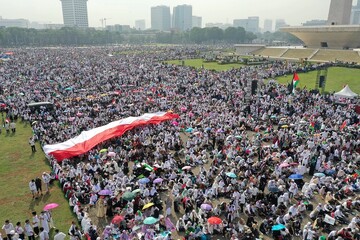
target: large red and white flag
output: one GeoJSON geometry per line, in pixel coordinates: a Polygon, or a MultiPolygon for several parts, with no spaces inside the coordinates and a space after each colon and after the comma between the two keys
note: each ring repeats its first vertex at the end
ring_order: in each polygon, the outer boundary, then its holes
{"type": "Polygon", "coordinates": [[[179,118],[179,115],[175,114],[171,112],[159,112],[155,113],[149,113],[142,115],[138,117],[130,117],[115,121],[108,124],[88,131],[84,131],[79,135],[75,137],[64,142],[50,145],[43,146],[43,149],[46,154],[54,157],[57,161],[61,161],[64,159],[69,158],[83,154],[87,152],[100,143],[105,141],[111,138],[121,136],[127,131],[139,126],[151,124],[158,124],[164,121],[179,118]]]}

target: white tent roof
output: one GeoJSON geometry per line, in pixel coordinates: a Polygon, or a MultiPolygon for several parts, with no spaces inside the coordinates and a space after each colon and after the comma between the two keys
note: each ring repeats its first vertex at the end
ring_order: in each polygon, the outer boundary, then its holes
{"type": "Polygon", "coordinates": [[[348,86],[347,84],[342,90],[334,94],[335,97],[350,98],[354,98],[358,96],[358,94],[354,93],[348,86]]]}

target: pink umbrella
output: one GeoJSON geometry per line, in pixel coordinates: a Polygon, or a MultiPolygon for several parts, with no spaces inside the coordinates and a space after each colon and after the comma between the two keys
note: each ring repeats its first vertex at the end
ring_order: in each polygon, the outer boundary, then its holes
{"type": "Polygon", "coordinates": [[[67,120],[72,121],[76,120],[75,119],[75,117],[71,117],[67,120]]]}
{"type": "Polygon", "coordinates": [[[285,162],[283,164],[282,162],[279,166],[283,168],[285,168],[290,166],[291,165],[285,162]]]}
{"type": "Polygon", "coordinates": [[[185,166],[181,169],[183,170],[187,170],[191,169],[191,166],[185,166]]]}
{"type": "Polygon", "coordinates": [[[195,115],[191,112],[188,113],[189,117],[193,117],[195,115]]]}
{"type": "Polygon", "coordinates": [[[116,156],[116,153],[114,152],[109,152],[107,155],[107,156],[112,157],[116,156]]]}
{"type": "Polygon", "coordinates": [[[178,126],[180,124],[176,121],[174,121],[171,123],[175,126],[178,126]]]}
{"type": "Polygon", "coordinates": [[[42,209],[46,211],[59,207],[58,206],[60,205],[56,203],[52,203],[45,205],[46,206],[42,209]]]}
{"type": "Polygon", "coordinates": [[[84,114],[79,112],[75,115],[80,116],[82,116],[84,114]]]}
{"type": "Polygon", "coordinates": [[[186,107],[182,107],[179,109],[183,112],[184,112],[188,109],[186,107]]]}

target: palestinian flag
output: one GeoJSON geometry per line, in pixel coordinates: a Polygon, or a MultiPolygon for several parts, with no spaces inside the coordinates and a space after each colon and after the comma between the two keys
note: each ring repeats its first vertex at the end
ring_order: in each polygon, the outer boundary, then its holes
{"type": "Polygon", "coordinates": [[[314,131],[315,124],[316,123],[311,121],[309,127],[310,130],[313,131],[314,131]]]}
{"type": "Polygon", "coordinates": [[[299,84],[299,79],[300,81],[299,77],[295,71],[293,75],[292,86],[292,93],[295,94],[295,90],[298,84],[299,84]]]}

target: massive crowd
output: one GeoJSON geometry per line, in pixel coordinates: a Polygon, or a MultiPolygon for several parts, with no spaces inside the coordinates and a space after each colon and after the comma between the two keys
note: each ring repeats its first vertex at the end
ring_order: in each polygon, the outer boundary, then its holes
{"type": "MultiPolygon", "coordinates": [[[[18,117],[31,124],[34,134],[28,142],[38,141],[43,145],[66,141],[82,132],[128,116],[138,116],[148,112],[171,111],[179,114],[181,118],[156,125],[142,126],[128,132],[122,136],[102,143],[84,155],[58,162],[49,155],[53,171],[49,178],[58,179],[85,235],[93,240],[99,236],[103,239],[177,239],[179,235],[189,239],[210,239],[214,236],[226,239],[260,239],[266,236],[275,239],[359,239],[360,222],[359,135],[359,116],[355,111],[356,99],[346,99],[340,104],[336,104],[333,95],[323,95],[306,90],[298,90],[291,95],[288,88],[271,79],[277,76],[287,74],[290,82],[293,71],[306,71],[301,64],[281,61],[274,61],[255,66],[247,66],[222,72],[165,64],[164,60],[194,58],[201,49],[197,47],[127,47],[99,48],[17,49],[11,59],[0,65],[1,92],[10,122],[18,117]],[[259,79],[257,94],[250,95],[252,79],[259,79]],[[51,102],[53,106],[27,107],[30,102],[51,102]]],[[[75,226],[68,232],[75,239],[75,226]]],[[[314,64],[311,68],[323,67],[314,64]]]]}

